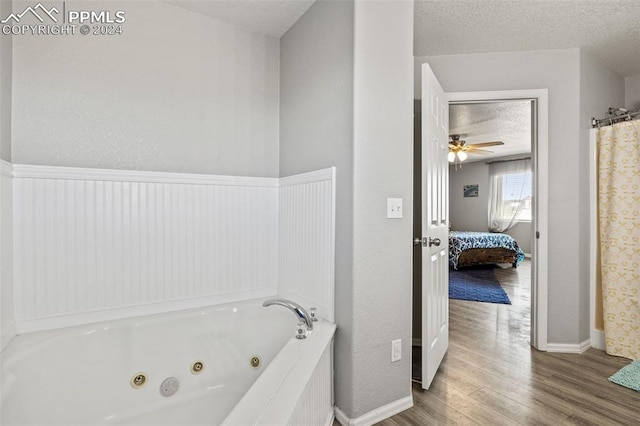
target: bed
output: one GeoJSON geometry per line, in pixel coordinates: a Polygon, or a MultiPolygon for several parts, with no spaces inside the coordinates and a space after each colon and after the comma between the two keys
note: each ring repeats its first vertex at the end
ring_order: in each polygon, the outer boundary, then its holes
{"type": "Polygon", "coordinates": [[[513,238],[507,234],[483,232],[471,232],[449,231],[449,261],[450,267],[457,270],[459,267],[506,263],[511,265],[517,267],[521,264],[525,257],[524,253],[513,238]]]}

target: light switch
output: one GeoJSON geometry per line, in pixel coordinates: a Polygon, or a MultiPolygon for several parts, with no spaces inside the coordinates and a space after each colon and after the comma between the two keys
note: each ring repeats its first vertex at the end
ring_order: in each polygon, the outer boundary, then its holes
{"type": "Polygon", "coordinates": [[[387,218],[398,219],[403,218],[403,198],[387,198],[387,218]]]}

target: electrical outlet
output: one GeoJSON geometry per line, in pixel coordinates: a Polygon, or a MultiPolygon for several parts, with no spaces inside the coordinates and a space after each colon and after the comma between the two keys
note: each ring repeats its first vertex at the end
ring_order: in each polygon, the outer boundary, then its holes
{"type": "Polygon", "coordinates": [[[393,340],[391,343],[391,362],[395,362],[401,360],[402,354],[401,343],[402,343],[401,339],[397,339],[399,340],[393,340]]]}

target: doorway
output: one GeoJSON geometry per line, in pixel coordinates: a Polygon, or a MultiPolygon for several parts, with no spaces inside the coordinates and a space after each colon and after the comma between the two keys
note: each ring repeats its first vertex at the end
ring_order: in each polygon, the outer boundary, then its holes
{"type": "MultiPolygon", "coordinates": [[[[508,91],[447,93],[449,103],[473,103],[521,100],[531,102],[532,123],[531,146],[533,181],[533,214],[531,230],[531,330],[530,343],[533,347],[543,351],[547,349],[547,272],[548,186],[547,174],[548,164],[548,105],[546,89],[508,91]]],[[[421,304],[422,296],[420,250],[417,246],[414,250],[413,319],[413,345],[420,345],[422,308],[421,304]]],[[[421,208],[421,190],[420,173],[414,173],[414,236],[423,235],[420,228],[421,208]]],[[[419,141],[421,137],[420,109],[421,101],[415,101],[414,125],[414,141],[419,141]]],[[[414,170],[419,172],[421,165],[421,143],[414,143],[414,170]]]]}

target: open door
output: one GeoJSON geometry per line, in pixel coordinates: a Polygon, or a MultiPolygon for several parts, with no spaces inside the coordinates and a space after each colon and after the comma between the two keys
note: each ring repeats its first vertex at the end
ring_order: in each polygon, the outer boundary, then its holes
{"type": "Polygon", "coordinates": [[[421,241],[422,249],[422,311],[421,315],[422,327],[422,389],[428,389],[448,348],[449,327],[448,270],[448,255],[449,183],[447,155],[448,151],[448,102],[447,97],[428,64],[422,64],[422,123],[421,162],[422,236],[421,241]]]}

